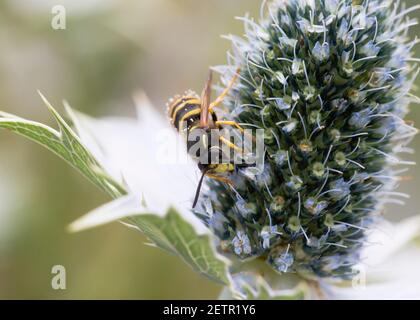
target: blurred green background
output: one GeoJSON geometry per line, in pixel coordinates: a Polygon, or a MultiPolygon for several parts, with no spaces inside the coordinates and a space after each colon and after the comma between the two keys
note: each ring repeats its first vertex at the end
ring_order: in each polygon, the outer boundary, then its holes
{"type": "MultiPolygon", "coordinates": [[[[92,115],[134,114],[132,93],[140,88],[145,90],[155,105],[162,109],[169,96],[190,88],[200,91],[210,65],[224,64],[229,43],[219,37],[223,33],[243,34],[242,24],[233,17],[249,12],[258,17],[260,0],[214,0],[208,1],[186,0],[1,0],[0,5],[0,110],[54,125],[36,92],[39,88],[60,111],[64,97],[75,108],[92,115]],[[64,4],[67,14],[67,30],[51,29],[51,7],[64,4]]],[[[39,146],[2,130],[0,136],[0,299],[24,298],[49,299],[67,298],[132,299],[195,299],[216,298],[221,288],[193,272],[177,258],[144,244],[147,239],[117,223],[78,234],[69,234],[64,230],[70,222],[109,199],[62,161],[39,146]],[[51,289],[51,267],[59,264],[65,266],[67,273],[67,289],[62,291],[51,289]]],[[[413,179],[403,184],[399,191],[411,193],[412,197],[405,207],[388,206],[387,216],[395,220],[417,213],[419,171],[413,167],[410,172],[413,179]]],[[[420,121],[420,111],[413,105],[409,119],[420,121]]],[[[419,150],[420,139],[416,138],[412,146],[419,150]]],[[[411,31],[413,37],[420,32],[420,28],[414,27],[411,31]]],[[[415,160],[420,157],[418,153],[409,160],[415,160]]],[[[410,6],[417,3],[413,1],[406,1],[410,6]]]]}

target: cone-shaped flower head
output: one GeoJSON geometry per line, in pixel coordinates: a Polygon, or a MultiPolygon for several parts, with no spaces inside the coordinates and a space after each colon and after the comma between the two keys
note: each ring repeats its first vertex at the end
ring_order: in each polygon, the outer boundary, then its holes
{"type": "Polygon", "coordinates": [[[415,129],[403,120],[412,97],[408,92],[416,75],[410,63],[412,46],[416,43],[408,41],[407,30],[414,23],[405,15],[410,11],[401,9],[393,1],[309,0],[277,0],[267,4],[260,23],[245,17],[246,35],[245,40],[230,35],[235,51],[229,56],[231,65],[220,69],[227,83],[236,67],[240,67],[240,78],[226,103],[229,110],[227,117],[235,120],[247,128],[259,128],[264,130],[265,158],[264,170],[256,176],[249,175],[246,168],[239,169],[232,177],[234,188],[211,180],[196,210],[199,215],[218,237],[220,250],[241,260],[256,258],[263,259],[278,273],[297,272],[311,276],[349,278],[354,274],[352,266],[359,262],[359,253],[367,233],[381,213],[382,205],[398,194],[391,192],[399,180],[396,165],[408,164],[398,158],[397,154],[406,150],[404,146],[415,133],[415,129]]]}

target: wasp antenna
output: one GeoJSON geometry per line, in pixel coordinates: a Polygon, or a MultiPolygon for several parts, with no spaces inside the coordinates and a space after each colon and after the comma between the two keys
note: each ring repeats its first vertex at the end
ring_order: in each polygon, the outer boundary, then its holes
{"type": "Polygon", "coordinates": [[[201,177],[198,185],[197,188],[193,204],[192,208],[194,209],[196,206],[199,199],[199,197],[201,190],[202,184],[204,180],[205,174],[206,176],[207,171],[204,171],[201,177]]]}

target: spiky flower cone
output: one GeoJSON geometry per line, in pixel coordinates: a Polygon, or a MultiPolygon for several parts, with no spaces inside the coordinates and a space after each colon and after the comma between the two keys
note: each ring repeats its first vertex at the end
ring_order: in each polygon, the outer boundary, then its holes
{"type": "Polygon", "coordinates": [[[278,273],[292,272],[323,277],[350,278],[354,273],[352,266],[359,262],[359,252],[368,231],[381,214],[382,205],[398,194],[391,192],[399,180],[397,176],[401,171],[393,166],[407,164],[397,156],[415,133],[415,129],[403,120],[412,97],[409,93],[415,75],[409,63],[413,60],[410,52],[415,42],[408,42],[407,31],[414,22],[405,16],[409,11],[396,5],[394,1],[308,0],[268,1],[261,23],[245,18],[246,34],[245,40],[230,35],[235,51],[230,57],[231,66],[221,69],[226,83],[238,65],[241,69],[240,79],[226,104],[230,112],[225,116],[240,122],[244,127],[264,129],[266,150],[264,172],[252,179],[243,168],[233,176],[234,188],[212,181],[201,202],[208,215],[204,220],[219,238],[220,249],[243,261],[254,258],[263,259],[278,273]]]}

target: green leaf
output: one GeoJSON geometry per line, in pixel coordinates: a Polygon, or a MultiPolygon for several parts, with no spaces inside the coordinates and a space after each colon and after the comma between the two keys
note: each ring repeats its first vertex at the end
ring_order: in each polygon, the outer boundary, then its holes
{"type": "Polygon", "coordinates": [[[70,127],[56,111],[46,99],[40,94],[46,105],[58,124],[59,131],[40,123],[28,120],[6,113],[0,112],[0,128],[6,129],[23,136],[40,144],[56,154],[82,173],[89,180],[101,189],[109,194],[113,197],[117,197],[127,193],[124,188],[105,173],[98,162],[84,146],[78,137],[70,127]]]}
{"type": "Polygon", "coordinates": [[[122,221],[126,225],[135,229],[146,235],[152,242],[155,246],[180,257],[190,266],[196,271],[210,279],[225,285],[229,284],[230,280],[228,276],[228,263],[226,259],[218,254],[213,245],[211,236],[202,229],[196,228],[193,222],[193,213],[188,212],[183,215],[174,208],[170,208],[164,215],[160,215],[151,212],[151,210],[143,206],[140,198],[130,194],[114,200],[88,213],[74,222],[69,227],[70,231],[77,232],[118,220],[122,221]],[[191,217],[185,215],[190,213],[191,217]]]}
{"type": "Polygon", "coordinates": [[[209,235],[198,235],[190,223],[184,220],[175,209],[170,209],[164,218],[150,214],[134,216],[130,218],[130,222],[147,236],[157,246],[169,252],[180,256],[188,265],[201,274],[215,281],[225,285],[230,282],[227,275],[228,269],[226,261],[216,253],[209,235]]]}
{"type": "Polygon", "coordinates": [[[42,124],[5,113],[0,113],[0,127],[4,128],[30,139],[42,145],[66,161],[80,172],[98,187],[109,194],[115,199],[109,203],[91,212],[74,222],[70,227],[70,231],[78,231],[121,219],[129,221],[130,225],[144,233],[156,246],[181,257],[188,265],[201,274],[221,284],[229,285],[228,267],[227,260],[217,254],[214,247],[210,236],[199,234],[192,221],[183,217],[174,209],[170,209],[163,217],[152,213],[146,208],[133,195],[128,195],[124,188],[110,178],[90,152],[82,143],[77,135],[41,94],[48,108],[54,117],[59,127],[59,131],[42,124]]]}

